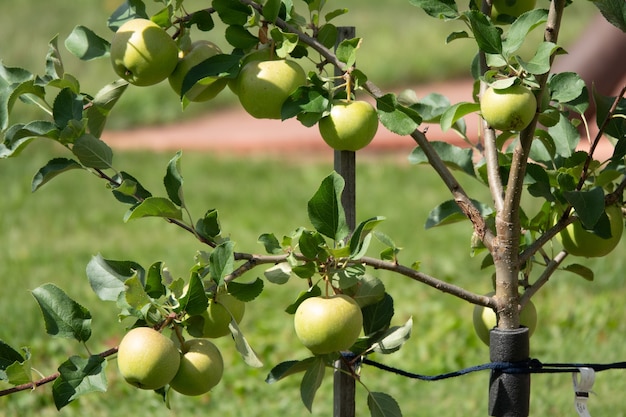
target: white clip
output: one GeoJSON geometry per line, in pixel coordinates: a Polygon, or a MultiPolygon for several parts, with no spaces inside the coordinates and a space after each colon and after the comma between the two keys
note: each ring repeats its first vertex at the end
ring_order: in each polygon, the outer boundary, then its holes
{"type": "Polygon", "coordinates": [[[575,395],[575,407],[580,417],[591,417],[587,407],[587,403],[589,398],[589,394],[592,393],[591,389],[595,380],[595,371],[590,368],[579,368],[580,379],[579,381],[577,375],[579,374],[573,371],[572,376],[575,395]]]}

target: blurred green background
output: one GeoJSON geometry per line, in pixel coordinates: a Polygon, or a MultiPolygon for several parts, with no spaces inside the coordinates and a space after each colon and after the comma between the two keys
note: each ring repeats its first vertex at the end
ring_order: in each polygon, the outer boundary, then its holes
{"type": "MultiPolygon", "coordinates": [[[[71,341],[46,336],[41,315],[29,291],[49,281],[57,284],[92,311],[94,331],[88,345],[93,353],[117,344],[124,332],[114,305],[98,300],[88,285],[84,270],[91,257],[100,253],[106,258],[137,261],[145,267],[162,259],[175,276],[186,276],[201,245],[182,230],[153,218],[124,224],[122,220],[126,207],[116,202],[102,181],[81,171],[67,173],[31,195],[31,176],[53,156],[68,156],[57,148],[42,141],[28,148],[20,158],[0,161],[2,196],[0,203],[0,275],[2,281],[0,338],[15,347],[30,346],[33,367],[47,376],[69,355],[86,353],[83,347],[71,341]]],[[[167,416],[295,416],[308,414],[300,402],[297,376],[270,386],[262,382],[273,365],[284,360],[305,358],[307,354],[294,337],[290,316],[282,311],[305,285],[295,279],[283,287],[267,284],[267,291],[250,305],[241,327],[266,365],[258,371],[245,366],[227,338],[219,340],[227,365],[224,381],[210,395],[197,398],[172,397],[172,410],[167,410],[154,393],[136,390],[119,379],[113,359],[108,366],[109,393],[88,395],[57,414],[48,386],[0,399],[0,416],[87,416],[134,415],[167,416]]],[[[258,235],[270,231],[281,237],[299,226],[307,226],[306,203],[332,168],[332,161],[254,157],[220,157],[187,151],[181,160],[187,199],[196,218],[212,207],[220,211],[223,230],[237,242],[237,250],[259,252],[258,235]]],[[[491,270],[480,270],[481,257],[471,257],[469,247],[471,229],[468,222],[426,231],[423,227],[429,210],[450,196],[428,167],[413,167],[402,156],[360,159],[357,173],[358,220],[381,214],[388,218],[379,229],[392,237],[403,250],[399,259],[406,265],[418,260],[424,272],[482,293],[491,290],[491,270]]],[[[535,299],[541,321],[531,343],[533,356],[545,362],[612,362],[626,360],[623,279],[625,242],[603,260],[573,259],[595,269],[596,281],[592,283],[560,271],[535,299]]],[[[450,26],[430,18],[404,0],[381,2],[352,0],[344,2],[329,1],[329,8],[348,6],[352,11],[336,23],[357,26],[357,33],[365,38],[358,65],[378,84],[387,88],[468,75],[468,63],[475,52],[465,40],[443,45],[450,26]]],[[[413,372],[428,374],[447,372],[488,361],[488,350],[473,334],[470,305],[403,278],[377,270],[395,301],[396,314],[393,324],[402,324],[412,315],[415,325],[411,339],[399,353],[373,359],[413,372]]],[[[3,20],[0,57],[5,64],[41,72],[48,41],[58,32],[61,41],[80,23],[107,37],[106,18],[118,1],[23,1],[2,3],[3,20]]],[[[397,399],[406,416],[454,416],[487,415],[487,371],[439,382],[417,382],[365,366],[362,379],[372,390],[388,392],[397,399]]],[[[175,95],[165,83],[151,89],[131,88],[114,112],[110,126],[116,128],[175,121],[185,117],[210,116],[213,109],[234,104],[230,93],[207,105],[193,105],[183,113],[175,95]]],[[[571,375],[534,375],[531,415],[574,415],[571,375]]],[[[129,171],[157,195],[165,195],[161,180],[171,154],[147,152],[116,152],[115,168],[129,171]]],[[[608,371],[598,375],[590,405],[592,415],[626,416],[623,395],[626,385],[623,371],[608,371]]],[[[65,52],[67,70],[79,77],[85,90],[92,92],[115,78],[106,60],[83,64],[65,52]]],[[[571,42],[593,14],[588,1],[578,1],[568,10],[563,43],[571,42]]],[[[314,405],[312,416],[330,416],[332,407],[332,381],[327,377],[314,405]]],[[[473,197],[489,202],[487,191],[472,179],[459,178],[473,197]]],[[[360,415],[367,415],[363,388],[357,388],[360,415]]],[[[250,280],[262,274],[261,268],[249,273],[250,280]]],[[[375,256],[380,248],[374,244],[371,253],[375,256]]],[[[530,200],[528,210],[537,202],[530,200]]]]}

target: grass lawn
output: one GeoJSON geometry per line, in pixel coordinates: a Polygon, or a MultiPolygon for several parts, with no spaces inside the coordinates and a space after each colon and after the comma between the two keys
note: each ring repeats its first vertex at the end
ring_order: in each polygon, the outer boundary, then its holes
{"type": "MultiPolygon", "coordinates": [[[[48,375],[69,355],[86,353],[75,342],[47,337],[41,316],[29,291],[49,281],[57,284],[92,311],[94,331],[88,346],[94,353],[115,345],[124,332],[114,305],[98,300],[90,289],[83,270],[92,255],[99,253],[110,259],[135,260],[146,267],[157,260],[165,261],[174,275],[186,277],[196,251],[202,248],[188,233],[157,219],[145,219],[125,224],[121,221],[126,207],[116,202],[99,179],[79,171],[65,174],[33,194],[29,193],[32,174],[58,151],[42,142],[26,150],[22,158],[0,161],[3,197],[0,201],[0,274],[2,278],[0,338],[15,347],[30,346],[33,367],[48,375]]],[[[262,382],[270,368],[280,361],[305,358],[307,353],[295,339],[290,317],[282,310],[305,285],[295,278],[283,287],[266,283],[266,291],[250,305],[241,327],[266,365],[260,371],[246,367],[234,351],[231,340],[219,340],[227,366],[223,382],[208,396],[196,398],[173,397],[171,410],[167,410],[153,393],[135,390],[119,379],[114,360],[108,365],[109,392],[85,396],[58,414],[51,400],[50,385],[0,399],[0,417],[35,413],[39,416],[86,416],[133,415],[170,416],[295,416],[308,414],[300,402],[297,376],[270,386],[262,382]]],[[[219,209],[224,232],[237,242],[237,250],[261,252],[257,237],[266,231],[281,236],[300,226],[308,226],[305,204],[332,168],[332,161],[308,161],[255,158],[215,158],[204,153],[184,153],[182,163],[187,200],[195,217],[212,207],[219,209]]],[[[480,258],[472,258],[469,251],[470,229],[467,222],[424,232],[423,225],[429,210],[449,195],[428,168],[411,166],[401,158],[362,161],[358,167],[358,221],[378,214],[388,217],[380,229],[404,248],[399,260],[406,265],[419,260],[424,272],[482,293],[490,290],[491,271],[480,271],[480,258]]],[[[541,323],[531,341],[531,355],[545,362],[614,362],[626,360],[623,290],[624,242],[608,258],[597,261],[578,260],[596,270],[596,281],[591,283],[564,272],[557,273],[536,300],[541,323]]],[[[395,325],[414,317],[412,339],[398,353],[373,359],[410,371],[428,375],[488,362],[488,351],[473,333],[471,321],[472,306],[401,277],[372,270],[381,277],[395,301],[395,325]]],[[[405,416],[486,416],[488,371],[437,382],[417,382],[365,366],[361,375],[371,390],[388,392],[399,401],[405,416]]],[[[571,375],[534,375],[531,415],[573,415],[571,375]]],[[[115,167],[129,171],[157,195],[164,194],[161,181],[170,154],[148,153],[118,153],[115,167]]],[[[599,373],[590,402],[591,414],[623,416],[626,381],[622,370],[599,373]]],[[[312,416],[330,416],[332,408],[332,379],[327,376],[315,402],[312,416]]],[[[472,195],[484,199],[485,193],[473,180],[461,178],[472,195]]],[[[366,415],[363,390],[358,387],[359,415],[366,415]]],[[[262,275],[261,267],[243,277],[252,279],[262,275]]],[[[374,246],[370,254],[376,256],[378,247],[374,246]]]]}

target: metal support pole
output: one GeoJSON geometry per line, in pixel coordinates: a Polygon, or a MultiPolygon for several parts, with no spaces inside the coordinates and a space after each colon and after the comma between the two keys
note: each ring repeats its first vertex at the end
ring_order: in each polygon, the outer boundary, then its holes
{"type": "MultiPolygon", "coordinates": [[[[334,403],[333,414],[334,417],[355,417],[356,412],[355,399],[356,383],[352,376],[353,369],[341,359],[335,362],[335,369],[333,377],[334,389],[334,394],[333,399],[334,403]]],[[[356,223],[356,195],[355,191],[356,179],[356,154],[352,151],[334,151],[334,170],[344,178],[345,186],[342,196],[342,204],[345,211],[347,223],[350,231],[354,230],[356,223]]],[[[355,27],[339,27],[338,31],[337,44],[346,39],[351,39],[355,37],[355,27]]],[[[335,75],[340,76],[344,74],[340,70],[336,68],[335,75]]],[[[341,83],[340,79],[337,83],[341,83]]]]}
{"type": "MultiPolygon", "coordinates": [[[[491,374],[489,388],[489,415],[497,417],[528,417],[530,405],[530,374],[512,374],[494,370],[491,374]]],[[[490,361],[495,362],[515,362],[528,360],[530,356],[529,339],[529,330],[525,326],[518,329],[510,330],[492,329],[490,333],[490,361]]]]}

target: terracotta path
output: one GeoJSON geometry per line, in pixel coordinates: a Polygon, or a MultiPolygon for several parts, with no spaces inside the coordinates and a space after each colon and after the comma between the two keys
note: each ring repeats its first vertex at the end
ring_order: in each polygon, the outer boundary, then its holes
{"type": "MultiPolygon", "coordinates": [[[[331,155],[332,151],[322,140],[316,127],[306,128],[293,118],[283,122],[275,120],[258,120],[251,117],[237,106],[217,112],[212,112],[204,117],[171,125],[139,128],[135,130],[105,132],[102,138],[115,149],[149,149],[158,151],[193,150],[224,154],[245,154],[287,156],[310,156],[331,155]]],[[[454,104],[463,101],[472,101],[472,80],[462,79],[422,85],[414,88],[418,99],[434,92],[444,95],[454,104]]],[[[360,155],[388,153],[407,155],[416,145],[410,137],[403,137],[390,132],[381,126],[371,144],[359,153],[360,155]]],[[[427,137],[432,141],[447,141],[453,143],[463,144],[458,135],[452,131],[442,132],[438,125],[428,125],[427,137]]],[[[476,139],[478,128],[478,117],[466,117],[467,131],[471,139],[476,139]]],[[[602,159],[609,156],[612,149],[609,145],[598,148],[595,159],[602,159]]]]}

